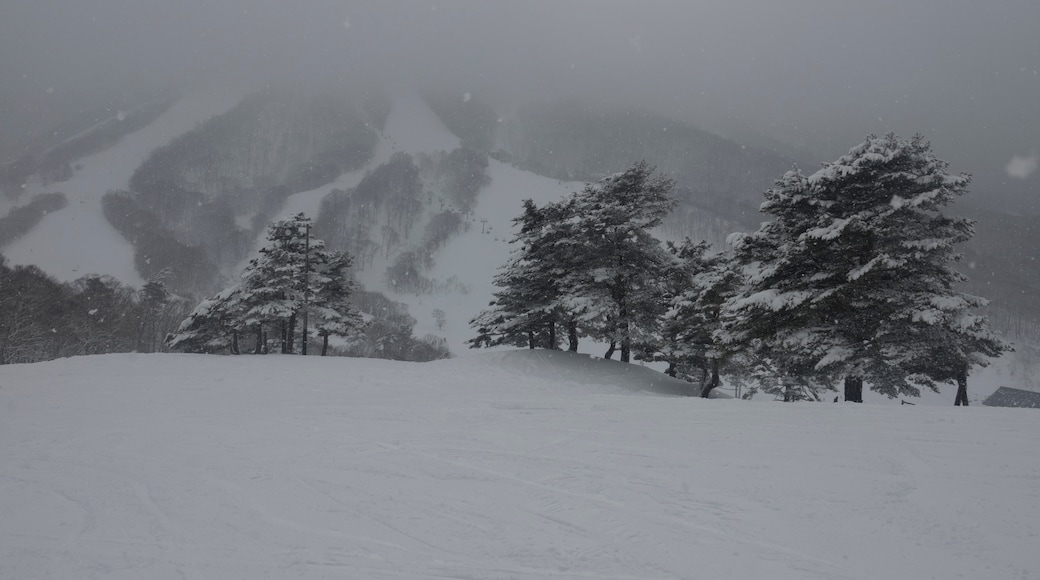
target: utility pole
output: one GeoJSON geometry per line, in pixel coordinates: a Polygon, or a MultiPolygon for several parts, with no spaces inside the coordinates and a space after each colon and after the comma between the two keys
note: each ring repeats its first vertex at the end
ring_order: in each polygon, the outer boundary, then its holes
{"type": "Polygon", "coordinates": [[[309,241],[311,224],[309,222],[305,224],[305,257],[303,302],[302,325],[301,353],[304,357],[308,354],[308,321],[309,299],[309,241]]]}

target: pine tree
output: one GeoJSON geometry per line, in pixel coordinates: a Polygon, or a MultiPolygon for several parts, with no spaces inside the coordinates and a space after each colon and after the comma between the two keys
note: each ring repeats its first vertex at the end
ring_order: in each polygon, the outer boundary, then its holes
{"type": "Polygon", "coordinates": [[[495,286],[499,288],[489,306],[469,323],[479,334],[468,341],[472,348],[505,345],[533,348],[558,349],[562,330],[567,329],[570,350],[577,351],[578,337],[575,320],[561,307],[561,291],[558,281],[561,271],[567,270],[568,258],[556,252],[557,243],[568,235],[564,228],[574,204],[565,202],[538,207],[529,199],[523,202],[523,213],[512,221],[520,230],[511,242],[516,245],[508,262],[500,268],[494,279],[495,286]]]}
{"type": "Polygon", "coordinates": [[[756,349],[790,376],[826,382],[844,376],[846,400],[861,401],[864,381],[874,390],[891,396],[918,395],[920,385],[936,389],[936,382],[966,376],[969,366],[986,364],[985,356],[996,356],[1008,347],[988,331],[985,319],[968,313],[986,302],[953,289],[965,277],[951,266],[959,258],[954,245],[969,240],[974,230],[970,220],[943,215],[942,209],[967,191],[970,175],[949,175],[946,163],[936,158],[924,138],[901,139],[891,134],[881,137],[872,136],[845,155],[807,178],[797,171],[788,172],[767,194],[761,210],[776,217],[753,234],[733,237],[736,255],[748,286],[725,305],[726,327],[716,335],[722,342],[756,349]]]}
{"type": "Polygon", "coordinates": [[[322,339],[321,356],[327,356],[330,336],[349,337],[359,333],[363,323],[361,316],[350,300],[357,287],[347,274],[352,262],[348,254],[340,252],[327,252],[320,240],[315,240],[316,249],[312,249],[309,282],[312,288],[307,306],[314,318],[314,328],[322,339]]]}
{"type": "Polygon", "coordinates": [[[721,326],[720,310],[723,304],[739,287],[739,276],[725,254],[709,254],[710,248],[706,242],[694,243],[688,239],[678,246],[669,243],[669,251],[677,258],[674,273],[667,277],[668,285],[665,301],[667,309],[660,323],[660,336],[653,346],[653,353],[648,359],[669,363],[668,374],[693,382],[699,382],[701,396],[708,397],[713,389],[721,384],[720,369],[732,354],[716,342],[714,334],[721,326]]]}
{"type": "Polygon", "coordinates": [[[563,273],[560,281],[565,309],[575,314],[585,333],[611,345],[604,358],[611,358],[616,346],[620,348],[621,360],[628,363],[633,346],[650,341],[662,310],[663,276],[672,258],[650,231],[659,225],[676,203],[669,195],[674,184],[672,180],[654,174],[654,169],[643,160],[624,171],[587,186],[572,198],[573,212],[567,223],[568,236],[556,245],[557,254],[570,256],[572,267],[563,273]]]}
{"type": "Polygon", "coordinates": [[[242,309],[240,291],[239,287],[232,287],[221,292],[197,305],[180,325],[175,333],[167,339],[168,346],[172,349],[195,353],[216,353],[226,349],[232,354],[239,354],[239,335],[242,324],[242,309]]]}
{"type": "Polygon", "coordinates": [[[277,222],[269,227],[267,236],[268,244],[261,248],[259,256],[251,260],[242,275],[241,283],[200,304],[171,339],[170,346],[200,352],[230,348],[233,353],[239,352],[238,339],[241,334],[256,334],[254,353],[259,354],[266,349],[266,331],[274,326],[280,330],[281,353],[293,353],[297,326],[303,315],[314,312],[316,333],[323,338],[323,355],[327,353],[329,335],[348,336],[361,326],[360,316],[349,300],[356,287],[347,274],[352,261],[347,253],[326,251],[323,240],[309,237],[309,219],[301,213],[289,220],[277,222]]]}
{"type": "Polygon", "coordinates": [[[676,203],[668,195],[674,182],[653,174],[655,169],[641,161],[627,170],[590,185],[566,200],[539,208],[527,199],[523,214],[514,221],[521,229],[513,242],[519,245],[495,278],[495,301],[471,322],[479,335],[469,341],[473,347],[506,344],[518,346],[557,348],[563,328],[567,331],[569,349],[576,352],[579,335],[590,336],[610,344],[606,359],[620,346],[621,360],[629,363],[633,348],[642,349],[653,340],[663,308],[664,276],[674,259],[650,233],[676,203]]]}
{"type": "Polygon", "coordinates": [[[260,328],[277,324],[280,332],[280,350],[283,354],[293,352],[297,317],[301,311],[306,292],[305,273],[309,220],[301,213],[291,219],[277,222],[269,227],[267,237],[268,244],[261,248],[259,256],[251,260],[242,275],[241,293],[243,302],[246,306],[245,326],[260,328]]]}

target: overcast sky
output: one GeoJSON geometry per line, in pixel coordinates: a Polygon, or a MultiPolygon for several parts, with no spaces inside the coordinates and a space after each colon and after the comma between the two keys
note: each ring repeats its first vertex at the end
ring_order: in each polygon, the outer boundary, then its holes
{"type": "Polygon", "coordinates": [[[224,79],[311,82],[321,78],[376,78],[396,88],[440,77],[460,90],[517,100],[564,95],[649,106],[714,129],[737,121],[832,160],[871,132],[924,133],[955,169],[976,172],[986,189],[1004,184],[1022,195],[1036,195],[1036,162],[1040,147],[1040,8],[1038,0],[874,0],[857,2],[834,0],[633,1],[555,0],[471,1],[197,0],[4,0],[0,12],[0,116],[10,128],[42,111],[111,92],[176,80],[224,79]]]}

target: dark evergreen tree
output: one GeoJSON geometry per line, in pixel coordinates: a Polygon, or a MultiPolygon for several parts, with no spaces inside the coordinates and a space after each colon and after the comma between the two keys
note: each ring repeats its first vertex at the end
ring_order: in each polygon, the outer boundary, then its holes
{"type": "MultiPolygon", "coordinates": [[[[236,286],[222,291],[197,305],[181,323],[176,332],[167,337],[168,348],[195,353],[216,353],[226,351],[236,355],[241,352],[240,346],[241,334],[245,326],[243,319],[243,307],[241,301],[241,289],[236,286]]],[[[263,347],[262,337],[258,337],[254,352],[259,354],[263,347]]]]}
{"type": "Polygon", "coordinates": [[[668,311],[662,316],[659,335],[653,345],[648,359],[669,363],[668,374],[700,384],[700,394],[706,398],[721,383],[720,370],[732,354],[715,340],[714,334],[721,326],[720,310],[723,304],[739,287],[739,275],[725,254],[711,254],[709,245],[705,242],[694,243],[688,239],[680,245],[669,244],[669,249],[676,259],[672,274],[667,277],[665,303],[668,311]]]}
{"type": "Polygon", "coordinates": [[[573,202],[563,202],[539,208],[529,199],[523,202],[523,214],[512,221],[520,230],[510,243],[517,244],[509,260],[494,277],[494,284],[498,288],[490,305],[469,323],[479,334],[468,342],[473,348],[503,345],[555,349],[559,348],[563,332],[567,332],[569,350],[577,351],[578,337],[575,318],[561,305],[562,295],[558,280],[572,265],[568,257],[558,252],[558,243],[569,234],[565,228],[574,207],[573,202]]]}
{"type": "Polygon", "coordinates": [[[340,252],[327,252],[322,248],[312,252],[308,282],[312,289],[306,306],[312,316],[313,327],[322,339],[321,357],[329,353],[329,336],[350,337],[359,333],[363,323],[361,315],[351,302],[351,298],[356,290],[356,285],[347,274],[351,266],[350,255],[340,252]]]}
{"type": "Polygon", "coordinates": [[[323,339],[323,354],[327,353],[329,335],[347,336],[361,324],[360,316],[349,301],[356,287],[349,278],[350,256],[344,253],[327,251],[323,241],[309,236],[310,220],[301,213],[289,220],[277,222],[268,228],[267,243],[243,271],[241,283],[200,304],[171,339],[170,346],[204,353],[228,347],[234,353],[239,352],[239,337],[248,333],[256,336],[255,353],[265,352],[267,343],[266,332],[278,331],[281,353],[294,353],[298,328],[302,326],[304,314],[315,313],[314,329],[323,339]]]}
{"type": "Polygon", "coordinates": [[[654,174],[654,169],[644,161],[637,163],[625,171],[589,185],[574,197],[571,217],[565,222],[568,235],[556,244],[556,253],[567,256],[575,266],[564,272],[560,280],[564,308],[578,316],[578,322],[587,334],[611,345],[604,358],[610,358],[617,346],[622,362],[629,362],[633,346],[650,341],[662,310],[663,276],[672,258],[651,232],[676,204],[669,196],[674,181],[654,174]]]}
{"type": "Polygon", "coordinates": [[[753,234],[734,237],[736,258],[748,282],[742,293],[725,304],[727,327],[715,335],[725,344],[755,349],[788,376],[825,382],[844,376],[847,400],[862,401],[862,384],[889,396],[918,395],[921,385],[936,389],[936,382],[966,376],[969,366],[986,364],[985,356],[996,356],[1008,347],[988,331],[985,319],[969,312],[986,301],[953,289],[964,278],[952,265],[959,257],[954,246],[971,238],[972,221],[944,215],[942,209],[967,191],[970,175],[949,175],[946,163],[936,158],[924,138],[901,139],[891,134],[881,137],[871,136],[844,156],[807,178],[797,171],[788,172],[767,195],[761,210],[776,217],[753,234]]]}

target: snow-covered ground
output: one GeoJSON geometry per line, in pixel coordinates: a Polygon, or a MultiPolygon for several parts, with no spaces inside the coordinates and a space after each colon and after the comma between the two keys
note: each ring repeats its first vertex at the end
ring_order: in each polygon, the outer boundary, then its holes
{"type": "Polygon", "coordinates": [[[424,364],[355,359],[276,356],[106,355],[0,368],[0,578],[387,578],[541,579],[545,578],[994,579],[1040,579],[1040,455],[1040,415],[1030,410],[700,400],[664,395],[669,383],[647,369],[559,353],[513,350],[424,364]]]}
{"type": "Polygon", "coordinates": [[[26,235],[5,247],[4,254],[12,264],[32,264],[61,281],[71,281],[88,274],[111,275],[125,283],[139,287],[143,282],[133,264],[133,246],[109,224],[102,213],[101,199],[109,190],[127,190],[130,177],[153,150],[168,143],[174,138],[193,129],[197,123],[228,110],[238,103],[246,91],[222,87],[212,87],[187,94],[146,127],[122,138],[110,148],[76,162],[77,169],[68,181],[44,187],[38,183],[30,183],[25,198],[42,191],[60,191],[68,197],[68,206],[47,216],[26,235]]]}

